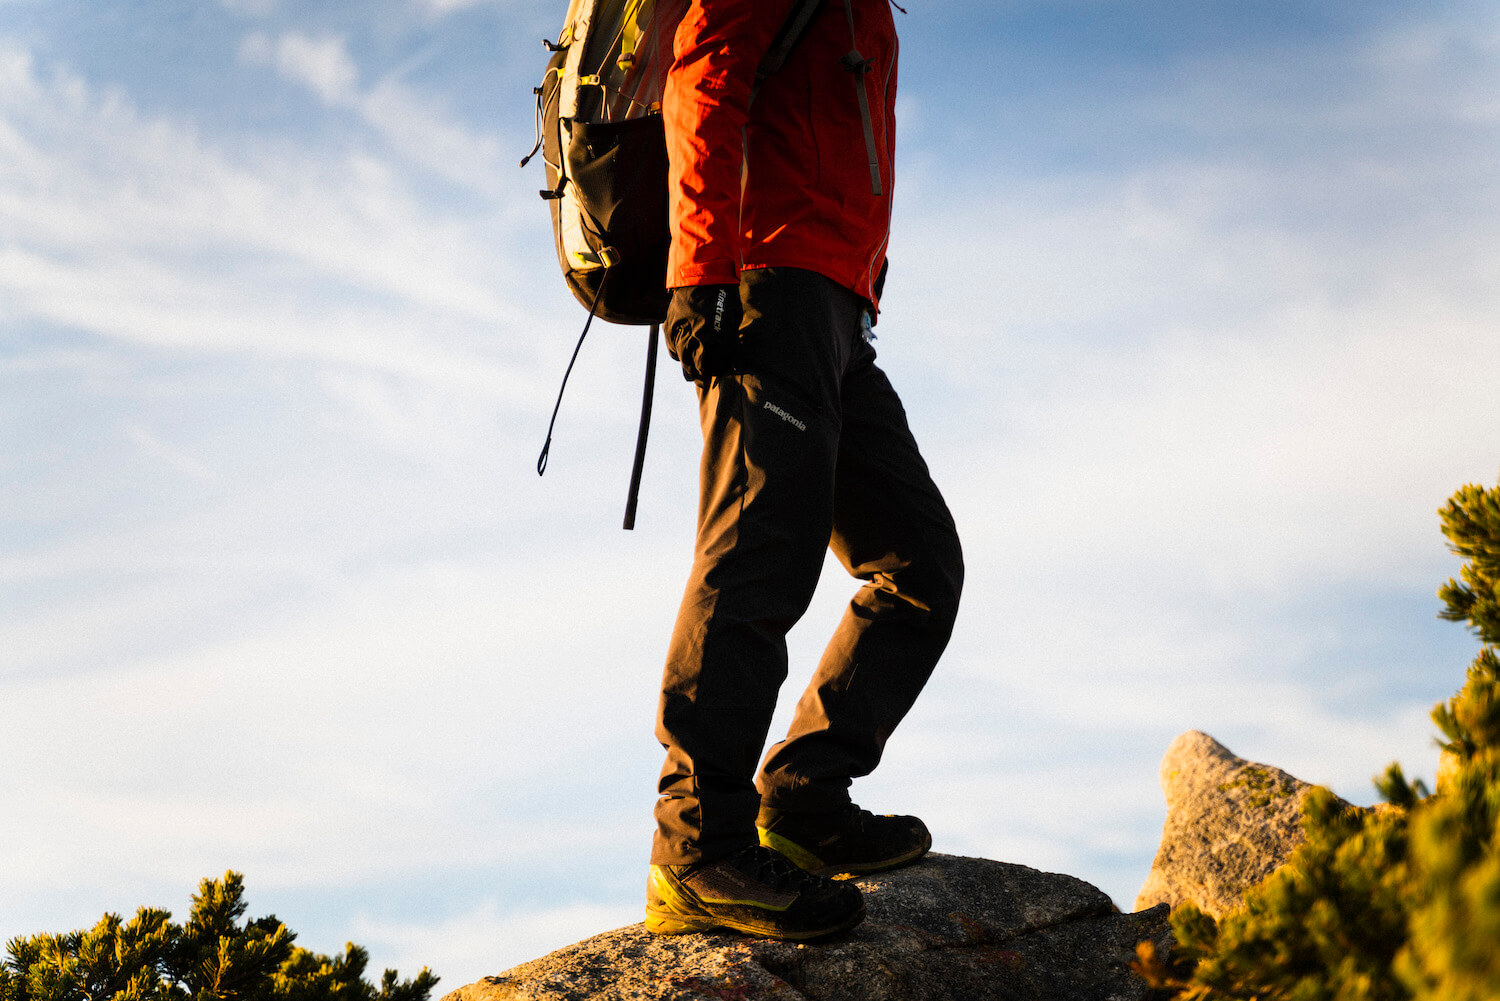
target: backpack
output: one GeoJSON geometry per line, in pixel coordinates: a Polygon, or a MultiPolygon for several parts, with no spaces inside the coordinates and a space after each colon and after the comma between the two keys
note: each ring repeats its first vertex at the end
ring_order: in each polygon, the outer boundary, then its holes
{"type": "MultiPolygon", "coordinates": [[[[668,164],[661,105],[676,29],[690,7],[690,0],[572,0],[558,41],[543,41],[551,55],[536,95],[536,145],[521,162],[522,168],[540,151],[545,162],[547,187],[539,193],[549,205],[559,263],[569,290],[590,312],[568,366],[537,465],[539,476],[545,471],[562,391],[594,317],[618,324],[650,326],[645,390],[624,528],[632,528],[651,408],[659,327],[667,310],[666,268],[670,239],[668,216],[668,164]]],[[[758,68],[756,88],[779,69],[827,0],[798,0],[758,68]]]]}

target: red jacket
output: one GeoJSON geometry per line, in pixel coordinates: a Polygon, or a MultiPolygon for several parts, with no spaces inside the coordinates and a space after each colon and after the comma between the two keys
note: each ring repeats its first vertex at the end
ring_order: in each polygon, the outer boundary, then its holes
{"type": "Polygon", "coordinates": [[[791,10],[794,0],[693,0],[677,32],[663,104],[670,168],[672,241],[667,286],[737,283],[739,270],[779,265],[817,271],[873,302],[873,282],[884,259],[889,234],[898,43],[888,0],[830,0],[779,73],[768,79],[750,105],[757,67],[791,10]],[[845,2],[854,3],[855,47],[873,67],[862,77],[870,105],[882,194],[874,195],[854,75],[839,62],[852,47],[845,2]]]}

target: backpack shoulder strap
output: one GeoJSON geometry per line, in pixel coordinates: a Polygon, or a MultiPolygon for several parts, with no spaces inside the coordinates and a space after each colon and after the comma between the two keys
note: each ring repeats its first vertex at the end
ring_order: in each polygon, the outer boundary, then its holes
{"type": "Polygon", "coordinates": [[[882,189],[872,119],[864,77],[872,68],[870,61],[866,60],[858,50],[856,28],[853,11],[853,0],[843,0],[851,38],[851,50],[840,61],[842,66],[853,74],[855,83],[870,173],[872,194],[879,198],[882,194],[882,189]]]}
{"type": "Polygon", "coordinates": [[[780,71],[789,55],[803,36],[815,16],[826,6],[827,0],[798,0],[787,20],[780,30],[757,69],[756,78],[756,89],[770,77],[780,71]]]}

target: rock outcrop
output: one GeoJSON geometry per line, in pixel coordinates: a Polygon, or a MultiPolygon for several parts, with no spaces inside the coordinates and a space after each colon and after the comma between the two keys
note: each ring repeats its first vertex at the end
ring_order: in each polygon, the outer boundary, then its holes
{"type": "Polygon", "coordinates": [[[1137,942],[1149,940],[1163,947],[1168,936],[1165,907],[1130,915],[1120,914],[1105,894],[1080,879],[987,860],[931,855],[912,866],[858,880],[867,903],[867,921],[847,937],[819,944],[790,944],[714,933],[655,938],[639,924],[608,932],[449,993],[442,1001],[1077,1001],[1143,1001],[1150,993],[1128,968],[1137,942]]]}
{"type": "Polygon", "coordinates": [[[1162,840],[1152,869],[1135,903],[1138,910],[1164,903],[1174,907],[1189,901],[1216,918],[1239,906],[1245,892],[1283,864],[1303,839],[1301,824],[1303,799],[1312,786],[1277,768],[1240,759],[1207,734],[1190,730],[1172,742],[1161,764],[1161,781],[1168,809],[1162,840]]]}

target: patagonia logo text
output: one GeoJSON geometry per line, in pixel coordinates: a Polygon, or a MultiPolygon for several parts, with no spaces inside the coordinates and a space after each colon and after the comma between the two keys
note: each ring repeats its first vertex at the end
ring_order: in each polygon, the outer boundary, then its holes
{"type": "Polygon", "coordinates": [[[775,414],[801,431],[805,431],[808,427],[803,421],[795,417],[780,407],[767,400],[763,405],[763,409],[768,410],[775,414]]]}

